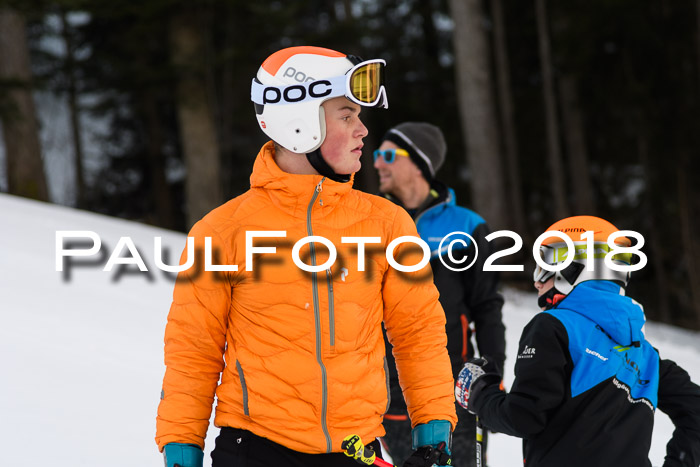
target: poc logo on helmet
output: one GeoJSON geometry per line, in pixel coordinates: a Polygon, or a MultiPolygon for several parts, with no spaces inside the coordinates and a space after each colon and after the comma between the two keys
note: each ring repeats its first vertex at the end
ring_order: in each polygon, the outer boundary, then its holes
{"type": "Polygon", "coordinates": [[[315,81],[315,79],[307,75],[301,71],[296,71],[296,69],[292,67],[288,67],[285,71],[283,77],[290,77],[297,81],[301,83],[311,81],[315,81]]]}
{"type": "Polygon", "coordinates": [[[293,103],[303,101],[308,97],[313,98],[319,98],[327,96],[331,93],[332,89],[331,82],[327,80],[313,81],[308,86],[304,85],[293,85],[282,88],[272,87],[265,87],[263,93],[263,104],[274,104],[283,101],[287,103],[293,103]]]}

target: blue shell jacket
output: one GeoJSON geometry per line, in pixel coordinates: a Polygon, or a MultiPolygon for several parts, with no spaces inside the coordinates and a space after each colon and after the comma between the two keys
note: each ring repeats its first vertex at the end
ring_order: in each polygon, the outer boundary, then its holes
{"type": "Polygon", "coordinates": [[[692,383],[687,373],[670,360],[663,360],[643,335],[645,319],[642,305],[624,295],[624,290],[613,282],[596,280],[581,283],[553,309],[536,315],[522,332],[515,369],[515,379],[510,393],[505,394],[492,385],[472,394],[470,404],[489,428],[523,438],[524,466],[555,467],[599,466],[636,467],[651,466],[648,456],[656,408],[669,415],[677,429],[668,445],[665,466],[697,466],[700,461],[700,387],[692,383]]]}
{"type": "MultiPolygon", "coordinates": [[[[447,347],[454,375],[458,374],[466,360],[476,355],[472,337],[472,328],[476,329],[476,346],[481,356],[486,356],[502,368],[505,357],[505,329],[502,319],[503,298],[498,292],[498,273],[483,271],[484,262],[494,251],[493,245],[484,239],[491,232],[484,219],[474,211],[456,204],[456,197],[453,190],[437,180],[431,182],[431,196],[421,208],[408,211],[414,219],[421,239],[428,243],[431,251],[431,264],[434,282],[440,294],[439,299],[446,316],[447,347]],[[462,266],[450,263],[447,253],[447,246],[453,237],[465,240],[466,247],[457,246],[453,251],[453,257],[460,260],[465,254],[469,263],[476,256],[474,264],[468,270],[457,272],[449,269],[441,262],[440,257],[452,266],[462,266]],[[460,232],[458,236],[447,238],[440,252],[439,246],[443,238],[454,232],[460,232]],[[471,242],[463,233],[470,235],[475,240],[471,242]]],[[[401,415],[406,413],[405,404],[394,365],[390,344],[386,350],[390,375],[391,397],[390,415],[401,415]]],[[[400,201],[389,195],[384,196],[401,206],[400,201]]]]}

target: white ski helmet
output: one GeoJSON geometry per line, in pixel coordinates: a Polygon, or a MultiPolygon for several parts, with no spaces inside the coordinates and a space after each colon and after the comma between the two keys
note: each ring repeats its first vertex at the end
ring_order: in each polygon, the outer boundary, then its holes
{"type": "Polygon", "coordinates": [[[306,154],[318,149],[324,141],[326,133],[324,113],[321,104],[328,99],[344,96],[361,106],[388,108],[383,76],[384,60],[379,59],[367,61],[329,49],[310,46],[284,48],[269,56],[260,67],[251,87],[251,99],[255,104],[256,117],[263,132],[278,144],[292,152],[306,154]]]}
{"type": "MultiPolygon", "coordinates": [[[[612,247],[608,242],[612,235],[620,231],[612,224],[604,219],[592,216],[573,216],[556,222],[543,233],[538,240],[541,240],[539,250],[534,252],[540,262],[551,267],[569,263],[567,266],[556,271],[551,271],[538,264],[533,272],[533,281],[538,282],[545,282],[554,275],[554,287],[538,298],[538,302],[541,307],[548,308],[556,303],[555,295],[568,295],[578,283],[590,280],[605,280],[614,281],[624,288],[628,284],[630,273],[625,271],[613,269],[606,264],[605,258],[614,246],[621,247],[628,247],[632,244],[629,238],[619,235],[614,239],[612,247]],[[588,250],[588,236],[592,235],[592,254],[588,250]]],[[[633,253],[621,252],[613,255],[610,259],[615,266],[630,266],[633,253]]]]}

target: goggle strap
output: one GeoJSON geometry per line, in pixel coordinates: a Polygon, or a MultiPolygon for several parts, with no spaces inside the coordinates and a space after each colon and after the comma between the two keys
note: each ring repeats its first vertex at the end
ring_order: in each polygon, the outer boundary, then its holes
{"type": "MultiPolygon", "coordinates": [[[[545,263],[553,265],[566,260],[568,256],[569,249],[566,245],[560,246],[556,245],[552,246],[544,245],[540,247],[541,257],[545,263]]],[[[607,244],[599,243],[594,243],[593,260],[602,259],[612,250],[607,244]]],[[[573,260],[584,260],[589,256],[584,242],[574,242],[576,252],[573,260]]],[[[627,264],[631,264],[633,253],[621,252],[612,256],[612,260],[616,261],[620,261],[627,264]]]]}
{"type": "MultiPolygon", "coordinates": [[[[584,263],[580,262],[574,262],[565,269],[558,272],[559,275],[564,278],[568,284],[557,286],[566,289],[561,292],[568,294],[573,287],[579,283],[590,280],[602,280],[617,281],[626,286],[629,279],[629,273],[624,271],[615,271],[605,266],[603,259],[598,258],[594,260],[594,271],[587,271],[584,263]]],[[[548,272],[537,266],[533,275],[535,281],[545,282],[557,273],[553,272],[548,272]]]]}
{"type": "Polygon", "coordinates": [[[261,105],[270,105],[293,104],[315,100],[319,98],[328,98],[337,97],[345,95],[347,76],[338,76],[319,80],[285,86],[276,86],[264,85],[254,78],[251,87],[251,100],[255,103],[261,105]],[[266,103],[266,98],[269,99],[266,103]]]}
{"type": "Polygon", "coordinates": [[[261,105],[295,104],[321,98],[325,99],[344,96],[361,106],[370,107],[389,107],[381,72],[379,82],[372,84],[378,87],[376,99],[372,102],[366,102],[362,101],[352,94],[350,83],[353,74],[362,67],[377,63],[385,65],[384,60],[377,59],[363,62],[356,64],[347,74],[313,81],[283,86],[264,85],[256,79],[252,79],[251,92],[251,100],[255,103],[261,105]]]}

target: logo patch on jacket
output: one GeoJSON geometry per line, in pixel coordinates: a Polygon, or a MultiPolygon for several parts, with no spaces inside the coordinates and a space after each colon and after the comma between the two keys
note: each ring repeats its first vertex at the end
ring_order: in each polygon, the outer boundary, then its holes
{"type": "Polygon", "coordinates": [[[536,348],[525,345],[524,349],[522,351],[518,356],[517,358],[520,359],[527,359],[534,358],[536,352],[536,348]]]}
{"type": "Polygon", "coordinates": [[[586,353],[594,356],[605,362],[606,360],[607,362],[608,358],[603,356],[598,352],[590,349],[587,346],[585,350],[586,353]]]}

